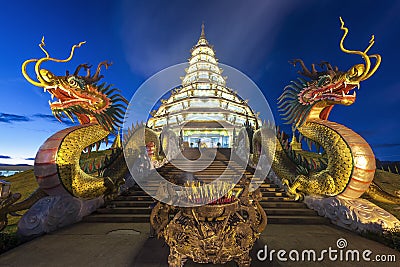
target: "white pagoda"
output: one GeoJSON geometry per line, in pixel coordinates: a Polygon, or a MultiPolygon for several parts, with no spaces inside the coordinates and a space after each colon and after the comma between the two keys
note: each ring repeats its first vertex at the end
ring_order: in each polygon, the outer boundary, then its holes
{"type": "Polygon", "coordinates": [[[223,71],[218,65],[213,46],[209,44],[205,36],[204,27],[203,23],[200,37],[197,43],[191,50],[191,56],[189,60],[189,67],[185,69],[186,75],[182,78],[182,85],[178,88],[172,90],[169,99],[161,99],[161,104],[158,109],[151,112],[152,117],[147,121],[147,126],[156,131],[160,131],[167,125],[176,132],[177,135],[183,137],[184,145],[192,147],[228,147],[232,146],[237,131],[246,124],[255,127],[261,126],[261,122],[247,103],[248,101],[241,98],[231,89],[226,86],[227,77],[221,75],[223,71]]]}

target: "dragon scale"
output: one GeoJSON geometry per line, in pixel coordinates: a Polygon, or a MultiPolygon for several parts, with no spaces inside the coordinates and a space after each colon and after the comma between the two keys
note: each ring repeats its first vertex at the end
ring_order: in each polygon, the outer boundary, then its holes
{"type": "MultiPolygon", "coordinates": [[[[358,134],[343,125],[329,121],[318,120],[314,120],[305,123],[302,127],[298,128],[300,133],[319,144],[324,148],[328,160],[326,169],[321,171],[312,173],[307,177],[304,175],[298,175],[280,171],[288,168],[279,163],[283,161],[274,161],[272,168],[283,178],[289,181],[294,180],[289,192],[295,194],[296,191],[300,191],[306,194],[314,194],[330,196],[340,195],[349,198],[359,198],[368,188],[373,179],[375,171],[375,157],[368,143],[358,134]]],[[[282,153],[281,157],[288,157],[281,145],[277,140],[277,145],[282,147],[276,151],[282,153]]]]}
{"type": "Polygon", "coordinates": [[[44,191],[50,195],[62,193],[64,189],[72,195],[83,198],[90,198],[94,196],[99,196],[104,194],[105,188],[103,179],[86,174],[80,167],[79,161],[82,150],[92,144],[102,140],[108,136],[110,132],[105,130],[97,123],[92,125],[71,127],[61,131],[48,138],[38,151],[35,161],[35,167],[34,171],[39,185],[44,191]]]}

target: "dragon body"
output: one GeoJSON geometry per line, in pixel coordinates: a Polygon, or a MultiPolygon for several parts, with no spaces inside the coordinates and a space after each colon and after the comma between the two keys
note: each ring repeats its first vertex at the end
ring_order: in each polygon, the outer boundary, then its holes
{"type": "Polygon", "coordinates": [[[38,151],[35,159],[34,172],[41,190],[50,195],[70,194],[76,197],[88,199],[111,194],[117,190],[118,186],[122,181],[124,177],[100,177],[89,175],[82,170],[79,163],[82,151],[88,147],[92,148],[96,144],[107,138],[109,134],[115,132],[122,119],[127,102],[125,98],[114,92],[119,91],[109,85],[98,83],[101,78],[100,71],[102,67],[108,68],[111,64],[105,61],[99,64],[94,75],[90,74],[91,66],[84,64],[79,65],[73,74],[67,73],[63,76],[57,76],[48,70],[41,68],[41,64],[48,61],[57,62],[67,62],[71,60],[75,49],[81,46],[84,42],[74,45],[71,50],[69,57],[63,60],[52,58],[44,48],[44,39],[39,46],[47,56],[40,59],[31,59],[24,62],[22,66],[22,72],[25,78],[33,85],[44,88],[44,91],[50,93],[52,99],[57,98],[54,102],[48,101],[53,114],[59,121],[64,117],[71,119],[77,118],[81,124],[59,131],[45,141],[38,151]],[[36,80],[31,78],[28,74],[26,68],[29,63],[35,63],[36,80]],[[79,75],[82,69],[86,70],[86,75],[79,75]]]}
{"type": "Polygon", "coordinates": [[[376,167],[374,154],[366,141],[359,135],[350,129],[340,124],[327,120],[333,107],[338,104],[348,106],[354,103],[356,99],[356,89],[360,87],[360,82],[366,80],[375,73],[381,62],[381,57],[377,54],[367,55],[374,42],[373,35],[368,46],[364,51],[355,51],[346,49],[343,44],[348,32],[341,17],[341,29],[345,32],[340,42],[340,47],[343,52],[361,56],[365,63],[355,65],[347,71],[341,71],[327,62],[323,62],[318,66],[322,69],[318,72],[314,63],[310,71],[300,59],[295,59],[292,65],[300,64],[303,69],[299,72],[303,77],[286,86],[283,93],[279,98],[279,107],[283,118],[292,125],[293,133],[291,144],[287,135],[278,131],[275,153],[271,148],[273,142],[269,139],[260,139],[260,132],[256,132],[254,147],[262,145],[273,157],[272,168],[282,179],[288,193],[296,199],[302,199],[304,195],[341,196],[347,198],[357,198],[366,192],[373,198],[390,203],[400,203],[400,199],[381,190],[373,181],[376,167]],[[305,139],[311,149],[311,144],[315,144],[317,149],[323,147],[323,153],[313,153],[303,151],[296,138],[297,133],[300,139],[305,139]]]}

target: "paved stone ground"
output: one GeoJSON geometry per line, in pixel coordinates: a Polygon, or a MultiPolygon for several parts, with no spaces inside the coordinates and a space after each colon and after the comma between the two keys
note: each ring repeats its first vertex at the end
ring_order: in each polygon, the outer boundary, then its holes
{"type": "MultiPolygon", "coordinates": [[[[0,266],[39,266],[115,266],[154,267],[167,267],[168,246],[161,240],[154,238],[149,238],[149,224],[80,223],[51,234],[33,240],[5,253],[0,256],[0,266]]],[[[268,225],[252,251],[252,266],[380,266],[399,266],[400,258],[400,253],[376,242],[369,240],[350,232],[331,225],[268,225]],[[345,249],[357,249],[361,252],[368,249],[373,252],[370,258],[374,259],[375,255],[395,255],[397,263],[364,262],[361,258],[361,262],[329,261],[328,254],[325,254],[325,260],[321,262],[295,262],[291,261],[283,262],[278,260],[275,253],[272,261],[259,261],[256,256],[257,252],[267,246],[267,251],[284,249],[288,252],[294,250],[301,252],[306,249],[315,249],[318,256],[323,249],[337,249],[336,243],[339,238],[345,238],[348,244],[345,249]]],[[[219,266],[232,267],[236,264],[231,262],[224,265],[198,264],[188,261],[184,267],[200,267],[219,266]]]]}

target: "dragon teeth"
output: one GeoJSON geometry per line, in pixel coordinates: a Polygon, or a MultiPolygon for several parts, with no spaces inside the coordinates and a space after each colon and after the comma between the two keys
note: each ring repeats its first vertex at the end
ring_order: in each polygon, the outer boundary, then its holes
{"type": "Polygon", "coordinates": [[[357,89],[360,89],[360,84],[358,82],[357,87],[357,89]]]}
{"type": "Polygon", "coordinates": [[[330,92],[333,93],[333,88],[330,88],[330,92]]]}
{"type": "Polygon", "coordinates": [[[342,96],[345,97],[346,96],[343,90],[342,91],[342,96]]]}
{"type": "Polygon", "coordinates": [[[48,99],[48,104],[51,105],[51,101],[49,100],[48,99]]]}
{"type": "Polygon", "coordinates": [[[353,97],[356,97],[356,91],[353,92],[353,97]]]}
{"type": "Polygon", "coordinates": [[[51,95],[51,99],[53,100],[54,99],[54,95],[52,93],[51,95]]]}

